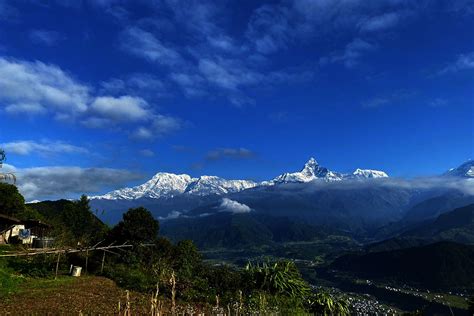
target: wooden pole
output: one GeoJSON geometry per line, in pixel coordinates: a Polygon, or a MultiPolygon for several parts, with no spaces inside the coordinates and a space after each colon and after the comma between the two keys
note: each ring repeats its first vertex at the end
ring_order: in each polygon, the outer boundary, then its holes
{"type": "Polygon", "coordinates": [[[86,250],[86,254],[85,265],[85,272],[87,275],[88,271],[88,256],[89,250],[86,250]]]}
{"type": "Polygon", "coordinates": [[[57,279],[58,273],[59,264],[60,258],[61,253],[59,251],[57,260],[56,264],[55,275],[55,279],[57,279]]]}
{"type": "Polygon", "coordinates": [[[103,272],[105,260],[105,256],[106,252],[104,250],[103,254],[101,266],[101,275],[103,272]]]}

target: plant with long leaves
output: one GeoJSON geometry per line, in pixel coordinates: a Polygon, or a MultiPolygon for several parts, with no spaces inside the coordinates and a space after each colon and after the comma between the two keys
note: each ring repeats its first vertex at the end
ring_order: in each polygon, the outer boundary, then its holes
{"type": "Polygon", "coordinates": [[[248,274],[254,288],[268,292],[272,294],[278,294],[287,296],[293,298],[302,298],[306,297],[311,293],[310,288],[306,281],[303,280],[296,266],[293,261],[279,261],[272,263],[266,262],[254,264],[250,263],[246,265],[245,270],[248,274]]]}
{"type": "Polygon", "coordinates": [[[348,305],[346,301],[341,299],[337,299],[327,293],[323,292],[318,292],[320,293],[315,294],[308,299],[307,305],[310,312],[316,315],[325,315],[323,316],[332,315],[350,315],[350,310],[348,305]]]}

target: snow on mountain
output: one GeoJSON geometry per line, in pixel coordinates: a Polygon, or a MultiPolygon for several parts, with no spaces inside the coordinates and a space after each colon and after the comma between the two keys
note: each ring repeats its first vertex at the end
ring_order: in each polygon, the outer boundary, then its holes
{"type": "Polygon", "coordinates": [[[310,158],[305,164],[303,169],[299,172],[289,173],[285,173],[277,177],[272,180],[264,183],[268,185],[287,183],[295,183],[293,182],[302,183],[309,182],[317,179],[321,179],[328,182],[335,181],[339,181],[343,179],[343,175],[336,172],[331,171],[324,167],[320,166],[314,158],[310,158]]]}
{"type": "Polygon", "coordinates": [[[188,194],[202,196],[214,194],[220,195],[236,192],[257,186],[256,182],[244,180],[228,180],[214,176],[202,176],[198,178],[193,178],[186,174],[177,175],[170,173],[157,173],[152,179],[141,185],[130,188],[125,188],[113,191],[101,196],[95,196],[90,198],[95,199],[104,199],[109,200],[122,199],[129,200],[141,198],[152,198],[171,197],[182,194],[188,194]]]}
{"type": "Polygon", "coordinates": [[[304,183],[319,180],[327,182],[356,179],[361,179],[384,178],[389,176],[385,172],[376,170],[364,169],[357,169],[351,174],[344,174],[333,171],[321,166],[314,158],[310,158],[301,171],[292,173],[285,173],[269,181],[262,182],[263,185],[272,185],[286,183],[304,183]]]}
{"type": "Polygon", "coordinates": [[[361,169],[357,168],[352,174],[347,176],[347,178],[363,179],[378,178],[387,178],[388,176],[385,172],[376,170],[366,169],[361,169]]]}
{"type": "Polygon", "coordinates": [[[458,167],[457,168],[453,168],[448,171],[443,175],[445,176],[456,177],[469,178],[474,179],[474,159],[473,161],[472,159],[467,161],[458,167]]]}
{"type": "Polygon", "coordinates": [[[170,173],[157,173],[153,178],[141,185],[130,188],[125,188],[113,191],[101,196],[95,196],[90,198],[95,199],[108,199],[106,200],[124,199],[128,200],[142,198],[146,197],[149,198],[172,197],[176,195],[184,193],[189,184],[196,180],[185,174],[178,175],[170,173]]]}
{"type": "Polygon", "coordinates": [[[363,179],[389,177],[384,171],[357,169],[351,174],[344,174],[332,171],[324,167],[320,166],[314,158],[310,158],[306,163],[301,171],[292,173],[285,173],[271,180],[258,183],[247,180],[229,180],[214,176],[202,176],[198,178],[193,178],[186,174],[177,175],[170,173],[158,173],[151,179],[144,184],[129,188],[125,188],[113,191],[103,195],[91,197],[91,199],[118,200],[122,199],[127,200],[131,200],[141,198],[152,198],[173,197],[177,195],[186,194],[198,196],[219,195],[223,195],[237,192],[258,186],[267,186],[276,185],[284,183],[305,183],[317,180],[321,180],[327,182],[355,179],[363,179]]]}
{"type": "Polygon", "coordinates": [[[220,195],[224,194],[238,192],[250,188],[254,187],[258,184],[252,181],[242,180],[228,180],[214,176],[202,176],[189,184],[184,193],[186,193],[203,196],[207,195],[216,194],[220,195]]]}

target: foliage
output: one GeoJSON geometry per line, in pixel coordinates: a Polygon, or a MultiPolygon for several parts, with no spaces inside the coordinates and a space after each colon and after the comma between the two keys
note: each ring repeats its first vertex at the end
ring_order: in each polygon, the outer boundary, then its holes
{"type": "MultiPolygon", "coordinates": [[[[24,276],[40,278],[50,277],[53,276],[56,264],[57,256],[47,255],[34,255],[36,256],[16,257],[11,257],[6,260],[7,266],[16,272],[24,276]]],[[[60,263],[63,267],[67,267],[67,262],[65,256],[60,256],[60,263]]]]}
{"type": "Polygon", "coordinates": [[[18,287],[22,280],[22,278],[14,274],[14,270],[6,265],[6,261],[0,259],[0,298],[1,298],[16,291],[18,287]]]}
{"type": "Polygon", "coordinates": [[[111,236],[116,242],[124,242],[128,241],[136,244],[148,242],[154,242],[157,240],[159,228],[159,223],[146,208],[142,207],[128,209],[130,210],[123,214],[123,219],[112,229],[111,236]]]}
{"type": "Polygon", "coordinates": [[[271,294],[278,294],[287,296],[293,298],[305,298],[310,292],[310,287],[302,278],[296,266],[293,261],[280,261],[275,263],[263,262],[262,265],[249,263],[245,268],[248,280],[252,287],[256,289],[262,290],[271,294]]]}
{"type": "Polygon", "coordinates": [[[154,279],[151,275],[146,273],[140,266],[133,266],[122,264],[116,264],[105,270],[105,275],[110,278],[114,280],[118,285],[127,289],[146,292],[154,288],[156,283],[156,279],[154,279]]]}
{"type": "Polygon", "coordinates": [[[81,242],[81,244],[90,244],[103,239],[108,229],[107,226],[94,215],[90,207],[88,198],[84,195],[77,201],[62,200],[54,201],[46,201],[27,205],[29,208],[39,213],[45,221],[53,226],[53,234],[56,238],[58,244],[62,244],[71,246],[81,242]]]}
{"type": "Polygon", "coordinates": [[[338,299],[336,299],[332,296],[327,293],[320,292],[313,295],[308,299],[307,304],[309,311],[314,314],[319,315],[349,315],[350,313],[349,307],[346,301],[338,299]]]}
{"type": "Polygon", "coordinates": [[[16,186],[4,183],[0,183],[0,213],[10,216],[16,216],[20,212],[24,210],[25,206],[25,201],[23,197],[19,192],[16,186]]]}

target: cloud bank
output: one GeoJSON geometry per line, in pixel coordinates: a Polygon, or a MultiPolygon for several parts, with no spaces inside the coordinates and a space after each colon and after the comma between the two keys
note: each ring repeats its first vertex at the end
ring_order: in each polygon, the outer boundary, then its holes
{"type": "Polygon", "coordinates": [[[104,190],[104,188],[115,188],[124,186],[127,183],[134,180],[138,180],[143,178],[141,174],[122,169],[100,168],[64,167],[60,166],[25,168],[15,168],[14,166],[6,164],[1,172],[15,172],[18,180],[17,183],[19,190],[24,196],[26,200],[35,200],[77,197],[82,194],[96,193],[104,190]]]}

